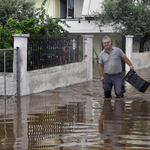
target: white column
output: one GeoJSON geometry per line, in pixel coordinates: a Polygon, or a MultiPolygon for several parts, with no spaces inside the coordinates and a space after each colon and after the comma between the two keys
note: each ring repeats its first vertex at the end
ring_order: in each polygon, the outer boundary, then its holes
{"type": "Polygon", "coordinates": [[[94,35],[82,35],[83,39],[84,47],[84,53],[83,51],[84,56],[83,57],[85,56],[85,61],[89,62],[86,64],[88,64],[87,71],[87,76],[89,80],[92,80],[93,78],[93,55],[92,57],[93,53],[93,39],[94,35]]]}
{"type": "MultiPolygon", "coordinates": [[[[131,35],[127,35],[125,36],[126,38],[126,55],[129,59],[132,63],[132,56],[133,42],[133,37],[135,36],[131,35]]],[[[129,71],[130,69],[128,65],[126,63],[125,67],[125,71],[129,71]]]]}
{"type": "MultiPolygon", "coordinates": [[[[13,34],[14,38],[14,48],[19,47],[20,53],[19,51],[20,55],[20,65],[19,63],[20,67],[20,96],[24,95],[25,92],[29,90],[28,86],[27,75],[27,41],[29,40],[27,40],[29,36],[29,34],[13,34]]],[[[14,57],[13,68],[15,74],[16,70],[15,72],[16,69],[16,55],[14,50],[14,57]]]]}

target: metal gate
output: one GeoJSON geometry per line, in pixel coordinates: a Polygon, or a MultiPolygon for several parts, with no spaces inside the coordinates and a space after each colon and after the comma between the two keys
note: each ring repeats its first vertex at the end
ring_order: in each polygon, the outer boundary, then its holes
{"type": "MultiPolygon", "coordinates": [[[[16,89],[17,97],[20,97],[20,69],[19,64],[20,60],[19,53],[19,49],[18,47],[15,49],[0,49],[0,52],[1,56],[0,54],[1,59],[0,72],[3,73],[4,79],[4,100],[6,100],[7,93],[6,92],[7,87],[6,86],[6,73],[10,74],[8,73],[13,72],[13,51],[16,51],[16,87],[17,87],[16,89]]],[[[14,94],[15,96],[15,93],[14,94]]]]}

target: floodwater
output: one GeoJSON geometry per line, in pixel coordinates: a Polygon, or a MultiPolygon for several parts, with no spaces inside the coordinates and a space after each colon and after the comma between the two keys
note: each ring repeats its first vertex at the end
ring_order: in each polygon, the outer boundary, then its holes
{"type": "MultiPolygon", "coordinates": [[[[141,150],[150,149],[150,87],[143,93],[139,92],[133,87],[126,82],[125,83],[126,90],[125,97],[120,99],[115,98],[114,91],[113,91],[113,98],[109,100],[104,100],[103,90],[98,70],[98,65],[94,63],[94,77],[93,81],[77,84],[67,87],[57,89],[27,96],[21,97],[18,101],[15,99],[0,100],[0,150],[42,150],[115,150],[141,150]]],[[[137,71],[138,75],[150,82],[150,68],[148,68],[137,71]]]]}

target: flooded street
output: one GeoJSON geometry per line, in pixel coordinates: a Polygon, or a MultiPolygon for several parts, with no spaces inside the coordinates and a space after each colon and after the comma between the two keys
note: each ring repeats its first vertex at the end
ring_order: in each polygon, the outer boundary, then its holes
{"type": "MultiPolygon", "coordinates": [[[[103,89],[98,70],[98,64],[94,64],[93,81],[86,82],[70,86],[40,93],[22,97],[18,102],[14,99],[0,100],[0,150],[40,150],[113,150],[141,150],[150,149],[150,85],[144,94],[139,92],[125,81],[126,92],[124,98],[116,99],[113,90],[113,98],[109,100],[104,100],[103,89]]],[[[138,75],[150,83],[150,68],[137,70],[138,75]]]]}

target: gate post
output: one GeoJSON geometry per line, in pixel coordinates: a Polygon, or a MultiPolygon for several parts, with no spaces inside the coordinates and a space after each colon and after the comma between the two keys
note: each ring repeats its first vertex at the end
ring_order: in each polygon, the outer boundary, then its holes
{"type": "Polygon", "coordinates": [[[87,65],[88,63],[87,70],[87,76],[89,80],[92,80],[93,78],[93,41],[94,35],[82,35],[83,39],[83,44],[84,42],[83,47],[83,51],[84,49],[83,54],[84,60],[88,62],[87,65]]]}
{"type": "MultiPolygon", "coordinates": [[[[29,34],[14,34],[11,36],[14,36],[14,48],[19,47],[20,53],[20,65],[19,63],[20,69],[20,96],[24,95],[24,92],[25,94],[28,89],[29,91],[28,87],[27,72],[27,40],[29,36],[29,34]]],[[[13,66],[13,71],[15,75],[15,78],[17,78],[16,71],[16,65],[15,61],[14,61],[13,66]]],[[[15,58],[16,56],[16,52],[14,50],[15,54],[14,52],[14,58],[16,59],[13,60],[16,60],[17,58],[15,58]]]]}
{"type": "MultiPolygon", "coordinates": [[[[132,63],[132,58],[131,60],[132,56],[133,42],[133,37],[135,36],[131,35],[127,35],[125,36],[126,38],[126,55],[130,60],[132,63]]],[[[129,71],[130,69],[128,65],[126,63],[125,67],[125,71],[129,71]]]]}

